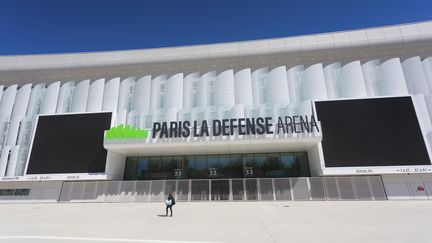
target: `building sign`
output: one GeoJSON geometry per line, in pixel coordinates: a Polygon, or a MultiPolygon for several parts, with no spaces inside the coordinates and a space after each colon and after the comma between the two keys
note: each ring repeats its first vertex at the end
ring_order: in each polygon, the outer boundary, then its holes
{"type": "Polygon", "coordinates": [[[174,171],[174,177],[178,179],[181,179],[182,177],[182,169],[180,168],[175,168],[174,171]]]}
{"type": "Polygon", "coordinates": [[[218,168],[208,168],[208,177],[216,177],[218,176],[217,169],[218,168]]]}
{"type": "Polygon", "coordinates": [[[248,177],[254,177],[254,167],[250,166],[249,167],[245,167],[244,174],[248,177]]]}
{"type": "Polygon", "coordinates": [[[242,135],[257,135],[270,134],[307,133],[320,132],[316,119],[312,116],[286,116],[284,117],[279,117],[277,122],[273,124],[272,117],[244,118],[223,119],[221,120],[216,119],[211,121],[204,120],[200,122],[196,121],[192,122],[188,121],[153,122],[152,138],[178,138],[197,137],[220,136],[231,136],[235,134],[242,135]]]}

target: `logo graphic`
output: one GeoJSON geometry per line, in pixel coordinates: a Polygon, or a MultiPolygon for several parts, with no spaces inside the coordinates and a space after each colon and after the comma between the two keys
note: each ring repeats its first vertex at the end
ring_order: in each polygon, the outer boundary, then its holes
{"type": "Polygon", "coordinates": [[[148,130],[136,128],[132,126],[128,125],[120,125],[116,127],[113,127],[109,130],[106,133],[106,139],[111,140],[132,139],[144,139],[148,137],[149,136],[149,132],[148,130]]]}

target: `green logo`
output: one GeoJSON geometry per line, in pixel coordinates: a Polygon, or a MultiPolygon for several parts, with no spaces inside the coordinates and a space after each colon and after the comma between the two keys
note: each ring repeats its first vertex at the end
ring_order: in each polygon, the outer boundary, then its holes
{"type": "Polygon", "coordinates": [[[148,130],[136,128],[132,126],[128,125],[124,126],[125,125],[120,125],[116,127],[113,127],[109,130],[106,132],[106,136],[105,138],[109,140],[114,140],[114,139],[118,140],[125,139],[144,139],[148,137],[149,136],[149,132],[148,130]]]}

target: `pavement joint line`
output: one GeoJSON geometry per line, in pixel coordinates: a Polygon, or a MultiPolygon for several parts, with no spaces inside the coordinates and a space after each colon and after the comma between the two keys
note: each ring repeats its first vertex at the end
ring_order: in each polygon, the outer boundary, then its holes
{"type": "Polygon", "coordinates": [[[80,237],[70,237],[48,236],[32,236],[28,235],[30,236],[0,236],[0,240],[3,239],[34,239],[61,240],[66,240],[87,241],[96,241],[117,242],[136,242],[151,243],[149,242],[156,243],[222,243],[220,242],[196,241],[182,241],[160,240],[150,240],[138,239],[116,238],[102,238],[80,237]]]}
{"type": "Polygon", "coordinates": [[[271,238],[272,242],[276,242],[268,228],[264,221],[261,219],[259,219],[263,225],[264,227],[265,232],[267,233],[270,238],[271,238]]]}

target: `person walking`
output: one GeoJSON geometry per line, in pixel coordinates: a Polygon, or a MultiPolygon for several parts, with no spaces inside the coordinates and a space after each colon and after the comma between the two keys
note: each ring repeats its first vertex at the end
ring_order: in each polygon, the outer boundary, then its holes
{"type": "Polygon", "coordinates": [[[171,195],[173,194],[169,194],[168,199],[166,201],[166,216],[168,216],[168,207],[170,210],[170,217],[172,217],[172,208],[175,204],[175,200],[173,196],[171,195]]]}

